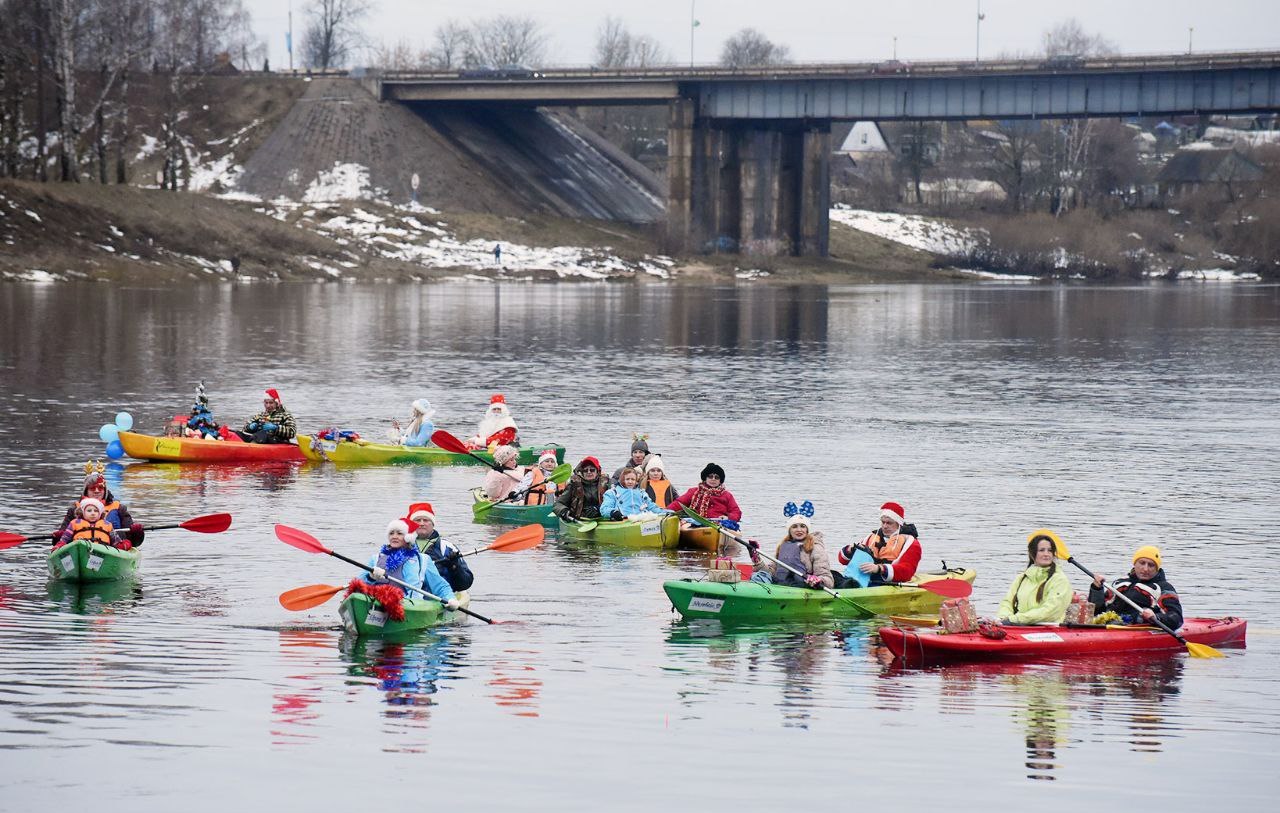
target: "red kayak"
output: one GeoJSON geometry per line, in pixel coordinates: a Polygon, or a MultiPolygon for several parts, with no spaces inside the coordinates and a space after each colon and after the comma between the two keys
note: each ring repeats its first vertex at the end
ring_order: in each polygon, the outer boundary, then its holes
{"type": "MultiPolygon", "coordinates": [[[[1006,660],[1023,661],[1066,658],[1123,652],[1178,653],[1186,648],[1172,636],[1154,627],[1080,626],[1037,625],[1001,627],[1007,634],[1003,639],[992,639],[977,633],[946,634],[935,628],[904,628],[886,625],[879,630],[881,641],[897,657],[916,665],[979,660],[1006,660]]],[[[1222,619],[1200,618],[1186,619],[1180,633],[1190,642],[1214,646],[1223,645],[1245,646],[1246,622],[1243,618],[1227,617],[1222,619]]]]}
{"type": "Polygon", "coordinates": [[[304,461],[305,459],[296,443],[266,444],[248,443],[235,441],[153,436],[130,432],[120,431],[119,439],[126,453],[132,458],[161,462],[197,462],[204,463],[278,461],[304,461]]]}

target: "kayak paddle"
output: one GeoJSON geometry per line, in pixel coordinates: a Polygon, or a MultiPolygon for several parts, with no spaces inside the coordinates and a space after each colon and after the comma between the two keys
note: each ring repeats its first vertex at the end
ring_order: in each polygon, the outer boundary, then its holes
{"type": "Polygon", "coordinates": [[[587,520],[582,522],[577,526],[576,531],[583,534],[591,532],[600,524],[594,520],[587,520]]]}
{"type": "Polygon", "coordinates": [[[494,470],[507,475],[518,482],[523,478],[513,475],[510,470],[503,469],[495,463],[477,455],[460,440],[445,430],[436,430],[431,436],[431,440],[439,447],[449,452],[467,455],[494,470]]]}
{"type": "MultiPolygon", "coordinates": [[[[195,532],[210,534],[219,533],[228,529],[232,520],[232,515],[228,513],[220,513],[196,517],[180,523],[153,525],[143,525],[144,531],[153,531],[180,528],[195,532]]],[[[28,540],[51,540],[55,538],[55,534],[28,534],[0,533],[0,549],[4,549],[17,546],[28,540]]]]}
{"type": "MultiPolygon", "coordinates": [[[[751,547],[745,537],[735,532],[729,530],[700,515],[689,508],[684,508],[682,512],[685,516],[703,526],[718,528],[723,533],[744,546],[750,551],[751,547]]],[[[872,618],[877,614],[829,588],[821,585],[821,589],[829,595],[844,602],[858,611],[860,618],[872,618]]],[[[755,552],[767,560],[787,570],[803,579],[806,575],[797,569],[766,554],[757,546],[755,552]]]]}
{"type": "MultiPolygon", "coordinates": [[[[538,525],[528,525],[502,534],[490,545],[462,554],[466,556],[489,550],[507,553],[533,548],[545,539],[545,529],[538,525]]],[[[280,604],[286,609],[293,611],[309,609],[324,603],[347,587],[318,584],[288,590],[279,596],[280,604]]]]}
{"type": "Polygon", "coordinates": [[[966,598],[972,594],[972,585],[968,582],[961,579],[948,578],[917,583],[900,583],[895,586],[922,589],[949,598],[966,598]]]}
{"type": "MultiPolygon", "coordinates": [[[[519,500],[528,494],[535,487],[532,485],[527,488],[517,492],[514,500],[510,497],[494,502],[486,500],[473,504],[473,517],[478,518],[485,514],[497,504],[519,500]]],[[[559,484],[563,484],[571,478],[573,469],[571,463],[562,463],[555,468],[545,480],[559,484]]]]}
{"type": "MultiPolygon", "coordinates": [[[[1146,621],[1173,637],[1185,646],[1190,656],[1200,658],[1220,658],[1225,657],[1221,652],[1208,645],[1191,642],[1156,618],[1146,621]]],[[[1055,532],[1047,529],[1041,529],[1031,533],[1031,538],[1043,537],[1049,539],[1054,546],[1055,555],[1074,565],[1093,580],[1096,576],[1072,556],[1068,547],[1055,532]]],[[[1105,589],[1137,611],[1141,617],[1142,608],[1126,596],[1105,584],[1105,589]]]]}
{"type": "MultiPolygon", "coordinates": [[[[372,567],[339,554],[324,546],[318,539],[302,530],[277,523],[274,530],[277,538],[289,545],[309,553],[324,553],[368,572],[372,572],[372,567]]],[[[446,600],[428,592],[421,587],[414,587],[403,581],[388,576],[388,581],[397,585],[407,592],[417,592],[428,598],[444,604],[446,600]]],[[[463,607],[458,607],[457,610],[493,625],[493,620],[463,607]]]]}

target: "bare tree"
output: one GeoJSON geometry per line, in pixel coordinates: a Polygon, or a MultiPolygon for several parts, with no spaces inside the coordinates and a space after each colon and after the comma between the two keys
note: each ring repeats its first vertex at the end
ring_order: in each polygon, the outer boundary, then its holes
{"type": "Polygon", "coordinates": [[[595,65],[600,68],[611,69],[638,68],[668,63],[670,59],[665,50],[655,39],[647,35],[636,36],[631,34],[621,19],[611,16],[605,18],[598,30],[595,51],[595,65]]]}
{"type": "Polygon", "coordinates": [[[734,68],[757,67],[766,67],[790,62],[790,52],[788,47],[773,43],[764,34],[753,28],[744,28],[730,37],[723,46],[720,59],[722,65],[734,68]]]}
{"type": "Polygon", "coordinates": [[[360,37],[359,24],[372,8],[372,0],[313,0],[308,7],[308,21],[303,35],[302,48],[304,62],[309,66],[323,70],[344,65],[353,51],[359,44],[360,37]]]}
{"type": "Polygon", "coordinates": [[[408,71],[424,69],[432,66],[432,56],[430,52],[416,47],[407,40],[402,39],[393,43],[385,41],[373,47],[370,65],[379,69],[390,71],[408,71]]]}
{"type": "Polygon", "coordinates": [[[456,69],[463,66],[466,54],[470,51],[471,33],[466,26],[455,20],[448,20],[435,30],[432,46],[427,51],[428,64],[431,68],[446,70],[456,69]]]}
{"type": "Polygon", "coordinates": [[[1068,56],[1086,57],[1091,56],[1111,56],[1118,53],[1117,45],[1100,34],[1088,34],[1076,18],[1068,18],[1042,33],[1042,51],[1044,56],[1049,58],[1068,56]]]}
{"type": "Polygon", "coordinates": [[[546,35],[537,21],[532,18],[500,15],[473,24],[464,63],[470,66],[481,66],[534,65],[542,63],[545,58],[546,35]]]}

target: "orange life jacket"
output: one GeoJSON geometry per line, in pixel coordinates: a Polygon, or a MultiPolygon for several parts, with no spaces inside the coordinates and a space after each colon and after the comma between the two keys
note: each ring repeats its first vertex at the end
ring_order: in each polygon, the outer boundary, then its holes
{"type": "Polygon", "coordinates": [[[673,493],[670,480],[649,480],[647,490],[650,496],[659,507],[663,509],[667,509],[668,499],[668,495],[673,493]]]}
{"type": "Polygon", "coordinates": [[[891,564],[896,561],[906,547],[915,538],[906,534],[896,534],[884,540],[882,546],[878,532],[873,532],[866,537],[862,544],[867,547],[872,556],[875,563],[880,564],[891,564]]]}
{"type": "Polygon", "coordinates": [[[553,501],[558,489],[558,484],[548,480],[540,466],[535,466],[532,470],[532,482],[525,499],[525,505],[544,505],[553,501]]]}
{"type": "Polygon", "coordinates": [[[71,541],[84,540],[110,546],[114,545],[112,534],[115,529],[110,523],[102,519],[92,523],[82,518],[78,518],[68,525],[72,533],[71,541]]]}

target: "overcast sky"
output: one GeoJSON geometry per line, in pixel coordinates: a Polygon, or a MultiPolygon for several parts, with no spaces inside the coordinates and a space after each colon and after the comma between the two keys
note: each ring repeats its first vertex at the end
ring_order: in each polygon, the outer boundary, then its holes
{"type": "MultiPolygon", "coordinates": [[[[890,58],[896,35],[899,60],[972,58],[975,48],[976,0],[696,0],[695,61],[714,62],[726,37],[744,27],[756,27],[777,43],[789,46],[796,61],[864,61],[890,58]]],[[[1117,43],[1123,53],[1185,52],[1188,45],[1188,28],[1194,27],[1194,50],[1280,49],[1280,2],[1273,0],[1084,0],[982,0],[981,51],[984,56],[1036,49],[1042,30],[1071,15],[1078,19],[1087,31],[1100,33],[1117,43]]],[[[548,36],[550,64],[585,64],[591,61],[597,27],[608,14],[622,18],[633,33],[655,36],[679,63],[690,57],[690,0],[374,0],[375,9],[362,26],[370,41],[405,41],[425,47],[438,23],[451,18],[467,21],[499,14],[530,16],[542,24],[548,36]]],[[[261,36],[269,44],[272,66],[287,66],[285,46],[289,0],[245,0],[261,36]]],[[[308,0],[292,0],[295,39],[300,39],[308,0]]]]}

